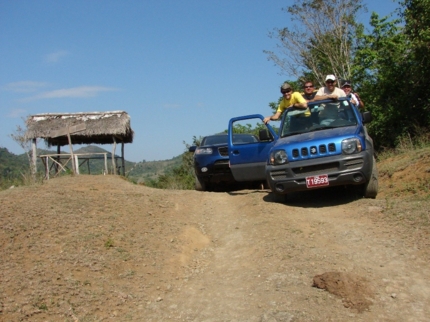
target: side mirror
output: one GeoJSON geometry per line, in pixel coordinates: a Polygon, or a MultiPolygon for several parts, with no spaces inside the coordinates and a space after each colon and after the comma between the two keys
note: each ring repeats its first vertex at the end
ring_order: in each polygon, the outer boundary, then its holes
{"type": "Polygon", "coordinates": [[[366,112],[362,112],[362,116],[363,124],[365,124],[371,122],[373,119],[372,115],[370,111],[364,111],[366,112]]]}
{"type": "Polygon", "coordinates": [[[266,129],[260,129],[259,132],[259,140],[262,141],[272,141],[273,139],[273,137],[271,133],[266,129]]]}
{"type": "Polygon", "coordinates": [[[191,152],[195,152],[195,151],[197,147],[195,146],[190,146],[188,151],[191,152]]]}

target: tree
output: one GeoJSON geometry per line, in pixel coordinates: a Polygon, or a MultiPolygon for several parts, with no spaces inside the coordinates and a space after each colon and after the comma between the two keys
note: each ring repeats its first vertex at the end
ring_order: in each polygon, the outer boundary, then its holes
{"type": "Polygon", "coordinates": [[[31,183],[35,183],[36,181],[36,166],[34,162],[33,162],[35,155],[33,155],[34,152],[31,145],[31,141],[27,138],[25,129],[24,129],[20,126],[18,124],[15,133],[10,134],[10,136],[15,142],[19,144],[22,149],[24,150],[28,158],[29,164],[30,173],[30,177],[31,183]]]}
{"type": "Polygon", "coordinates": [[[367,108],[372,111],[374,118],[373,122],[369,124],[369,131],[375,140],[376,148],[386,147],[390,148],[395,146],[401,138],[407,135],[413,137],[426,131],[430,124],[430,92],[426,86],[430,65],[428,60],[429,50],[428,46],[430,38],[430,20],[427,15],[430,11],[430,0],[423,1],[409,0],[403,3],[404,11],[399,10],[401,19],[388,20],[388,17],[380,18],[376,13],[372,14],[371,21],[372,32],[367,35],[363,34],[358,37],[359,41],[354,59],[354,78],[359,80],[361,97],[365,97],[367,108]]]}
{"type": "Polygon", "coordinates": [[[280,67],[282,71],[288,75],[293,75],[303,81],[304,74],[311,72],[319,84],[323,85],[325,75],[334,74],[339,78],[350,78],[352,71],[352,59],[356,42],[356,34],[364,27],[355,21],[355,16],[365,9],[360,0],[295,0],[295,3],[284,10],[290,14],[292,22],[298,22],[290,28],[275,29],[269,36],[278,39],[280,43],[277,46],[279,53],[271,51],[264,51],[273,62],[280,67]]]}
{"type": "Polygon", "coordinates": [[[409,86],[412,93],[417,99],[415,104],[423,106],[422,112],[416,116],[422,121],[426,121],[430,125],[430,92],[427,85],[430,69],[430,0],[406,0],[401,4],[405,7],[401,16],[404,20],[405,26],[404,32],[408,40],[408,47],[407,52],[409,59],[413,62],[410,66],[409,73],[409,86]]]}

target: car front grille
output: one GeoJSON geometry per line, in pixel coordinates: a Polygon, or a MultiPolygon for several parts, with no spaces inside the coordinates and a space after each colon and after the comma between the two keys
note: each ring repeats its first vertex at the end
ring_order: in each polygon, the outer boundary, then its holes
{"type": "Polygon", "coordinates": [[[293,158],[305,157],[306,158],[310,156],[314,156],[325,155],[328,153],[331,153],[336,152],[336,147],[334,143],[330,143],[326,145],[322,144],[318,146],[312,146],[308,147],[296,148],[292,150],[292,154],[293,158]]]}
{"type": "Polygon", "coordinates": [[[219,147],[218,150],[219,154],[222,156],[228,156],[228,147],[219,147]]]}

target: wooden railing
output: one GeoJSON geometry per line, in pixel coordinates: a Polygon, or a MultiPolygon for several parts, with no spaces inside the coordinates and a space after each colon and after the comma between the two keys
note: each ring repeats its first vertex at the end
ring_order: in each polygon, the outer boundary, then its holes
{"type": "MultiPolygon", "coordinates": [[[[66,172],[71,169],[67,166],[70,161],[73,171],[73,161],[76,166],[75,174],[79,175],[79,167],[86,163],[87,163],[89,175],[90,173],[90,167],[89,160],[94,159],[104,159],[104,167],[103,174],[108,174],[107,159],[107,153],[75,153],[71,154],[64,153],[60,154],[38,155],[42,161],[44,165],[45,173],[45,179],[49,179],[51,171],[55,170],[53,177],[55,177],[62,171],[66,172]],[[80,163],[78,162],[83,161],[80,163]]],[[[115,160],[116,159],[120,158],[115,156],[115,160]]],[[[113,173],[117,173],[114,170],[113,173]]]]}

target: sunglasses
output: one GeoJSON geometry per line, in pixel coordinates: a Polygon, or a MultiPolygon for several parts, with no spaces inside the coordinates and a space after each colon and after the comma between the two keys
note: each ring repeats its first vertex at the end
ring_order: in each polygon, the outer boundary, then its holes
{"type": "Polygon", "coordinates": [[[333,81],[329,81],[331,80],[325,82],[328,84],[333,84],[335,82],[333,81]]]}
{"type": "Polygon", "coordinates": [[[292,92],[292,89],[287,89],[289,90],[285,90],[281,91],[282,94],[286,94],[292,92]]]}
{"type": "Polygon", "coordinates": [[[304,88],[313,88],[315,86],[304,86],[304,88]]]}

